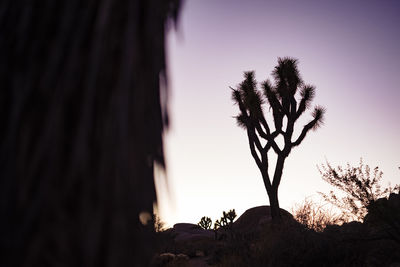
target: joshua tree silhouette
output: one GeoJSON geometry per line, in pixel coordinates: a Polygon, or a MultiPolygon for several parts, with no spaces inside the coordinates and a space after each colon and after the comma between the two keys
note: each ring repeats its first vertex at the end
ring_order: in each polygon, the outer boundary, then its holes
{"type": "Polygon", "coordinates": [[[294,126],[299,117],[309,108],[315,94],[315,86],[304,84],[300,76],[297,66],[297,60],[292,58],[278,58],[278,64],[272,72],[275,82],[274,86],[269,80],[262,83],[262,93],[258,90],[253,71],[244,73],[245,80],[235,89],[233,87],[232,99],[239,107],[240,113],[236,118],[239,126],[247,130],[247,134],[251,153],[262,175],[263,181],[270,200],[271,214],[273,221],[280,221],[280,211],[278,197],[278,189],[282,175],[285,161],[292,149],[303,141],[309,130],[318,128],[323,122],[325,108],[316,105],[312,114],[313,119],[304,126],[299,136],[293,141],[294,126]],[[270,178],[269,171],[269,163],[268,152],[272,149],[277,155],[277,159],[272,181],[270,178]],[[274,125],[274,131],[264,115],[262,105],[266,102],[272,110],[274,125]],[[275,140],[278,136],[283,136],[284,144],[281,149],[275,140]],[[296,99],[296,94],[299,90],[301,98],[299,104],[296,99]],[[260,137],[266,141],[265,145],[262,144],[260,137]]]}
{"type": "Polygon", "coordinates": [[[201,228],[206,230],[211,229],[212,223],[212,222],[211,218],[204,216],[203,216],[198,224],[201,228]]]}

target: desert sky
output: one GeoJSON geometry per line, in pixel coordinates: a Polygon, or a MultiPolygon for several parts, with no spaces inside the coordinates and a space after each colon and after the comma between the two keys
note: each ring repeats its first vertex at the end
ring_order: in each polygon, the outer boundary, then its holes
{"type": "MultiPolygon", "coordinates": [[[[271,73],[279,57],[293,57],[299,60],[298,66],[304,82],[316,86],[316,96],[312,104],[326,107],[325,123],[321,128],[309,133],[301,145],[293,149],[286,161],[279,191],[280,207],[290,211],[295,204],[303,201],[305,197],[318,198],[318,192],[328,192],[331,188],[322,178],[316,166],[329,161],[333,166],[349,164],[357,166],[360,158],[373,169],[377,165],[383,172],[383,185],[400,183],[400,102],[400,25],[400,2],[393,0],[308,1],[226,0],[186,0],[177,30],[168,35],[169,105],[171,124],[165,136],[165,149],[167,160],[166,176],[157,171],[157,185],[159,200],[159,214],[169,227],[178,222],[197,223],[202,216],[209,216],[214,220],[219,218],[223,211],[235,208],[239,215],[249,208],[270,203],[260,173],[250,153],[246,132],[237,126],[233,117],[238,114],[238,108],[232,104],[230,86],[235,87],[243,80],[243,71],[255,70],[258,83],[271,78],[271,73]]],[[[298,132],[311,117],[311,110],[305,113],[297,125],[298,132]]],[[[268,114],[269,110],[265,105],[264,111],[268,114]]]]}

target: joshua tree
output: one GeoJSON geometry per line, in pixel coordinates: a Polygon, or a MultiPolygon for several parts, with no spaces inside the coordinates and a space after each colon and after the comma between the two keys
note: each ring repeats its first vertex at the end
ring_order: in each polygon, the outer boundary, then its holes
{"type": "Polygon", "coordinates": [[[219,220],[216,220],[214,223],[213,229],[215,236],[215,240],[219,239],[218,238],[218,229],[221,228],[221,224],[219,220]]]}
{"type": "Polygon", "coordinates": [[[162,133],[167,124],[166,71],[164,43],[167,25],[179,14],[179,0],[105,0],[97,1],[61,0],[19,1],[0,1],[0,245],[0,266],[82,266],[91,267],[148,266],[154,244],[152,224],[143,225],[138,217],[145,213],[150,219],[156,199],[153,175],[154,163],[164,164],[162,133]]]}
{"type": "Polygon", "coordinates": [[[235,209],[231,209],[233,210],[229,210],[226,214],[226,212],[223,212],[223,217],[226,217],[227,221],[228,219],[228,224],[231,225],[233,224],[233,222],[237,215],[236,214],[235,209]]]}
{"type": "MultiPolygon", "coordinates": [[[[221,229],[225,232],[227,229],[231,233],[231,237],[233,237],[233,222],[237,215],[236,214],[235,209],[232,209],[227,212],[223,211],[223,215],[220,219],[215,221],[213,229],[215,234],[215,239],[217,239],[217,234],[219,229],[221,229]]],[[[203,216],[202,220],[203,222],[203,218],[207,218],[203,216]]],[[[200,225],[201,221],[199,224],[200,225]]]]}
{"type": "Polygon", "coordinates": [[[206,230],[211,229],[212,223],[212,222],[211,218],[204,216],[203,216],[198,224],[200,227],[206,230]]]}
{"type": "Polygon", "coordinates": [[[280,211],[278,197],[278,189],[281,179],[285,161],[292,149],[300,144],[311,129],[316,129],[322,124],[325,110],[322,107],[316,106],[312,114],[313,119],[304,126],[298,137],[293,136],[295,123],[299,118],[310,106],[315,94],[315,86],[304,84],[300,76],[297,66],[297,60],[292,58],[279,58],[277,65],[272,73],[276,84],[273,84],[268,80],[262,83],[262,91],[258,90],[253,71],[243,73],[245,78],[236,89],[230,88],[233,90],[232,97],[234,101],[239,107],[240,113],[236,118],[239,126],[247,130],[247,134],[251,153],[262,175],[263,181],[269,197],[272,219],[275,221],[280,220],[280,211]],[[269,173],[269,161],[268,152],[272,149],[277,155],[276,166],[271,180],[269,173]],[[264,115],[262,106],[265,102],[272,111],[274,129],[271,128],[271,124],[264,115]],[[284,143],[282,148],[279,146],[276,139],[282,135],[284,143]],[[296,98],[296,93],[300,91],[299,103],[296,98]],[[265,139],[265,144],[260,140],[265,139]]]}
{"type": "Polygon", "coordinates": [[[235,209],[233,209],[226,212],[224,210],[223,214],[223,218],[222,216],[220,220],[222,222],[223,226],[227,228],[230,233],[231,239],[233,238],[233,222],[237,215],[236,214],[235,209]]]}

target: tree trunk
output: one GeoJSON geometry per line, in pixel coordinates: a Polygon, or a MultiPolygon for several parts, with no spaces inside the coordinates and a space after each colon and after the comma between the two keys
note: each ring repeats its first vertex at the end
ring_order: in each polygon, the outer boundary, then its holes
{"type": "Polygon", "coordinates": [[[0,266],[27,267],[39,266],[132,267],[148,266],[153,255],[156,242],[151,224],[143,225],[139,219],[140,212],[153,214],[153,205],[157,199],[154,186],[153,163],[164,166],[163,145],[163,130],[167,125],[167,93],[165,52],[165,31],[169,16],[177,16],[179,0],[140,0],[120,1],[116,0],[96,1],[64,0],[18,1],[0,1],[0,238],[0,266]]]}
{"type": "Polygon", "coordinates": [[[278,198],[278,187],[272,187],[270,191],[268,193],[270,203],[270,207],[272,220],[274,222],[280,222],[281,220],[280,210],[278,198]]]}
{"type": "Polygon", "coordinates": [[[280,210],[278,198],[278,189],[281,179],[283,171],[285,156],[279,155],[278,156],[277,162],[276,164],[275,171],[272,183],[270,190],[268,190],[268,194],[270,202],[271,215],[273,222],[277,222],[281,221],[280,210]]]}

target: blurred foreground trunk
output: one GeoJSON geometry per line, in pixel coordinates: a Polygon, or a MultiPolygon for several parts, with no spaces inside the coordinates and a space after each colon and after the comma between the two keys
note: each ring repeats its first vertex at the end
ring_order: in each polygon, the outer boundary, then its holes
{"type": "Polygon", "coordinates": [[[5,0],[0,3],[0,249],[0,266],[146,266],[151,255],[152,239],[152,227],[142,225],[139,220],[139,212],[151,213],[156,199],[153,176],[153,165],[156,161],[163,166],[162,132],[167,123],[165,71],[165,31],[169,18],[176,19],[179,7],[178,0],[33,0],[5,0]]]}

